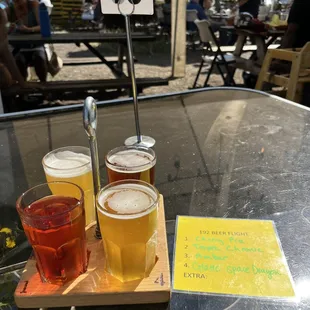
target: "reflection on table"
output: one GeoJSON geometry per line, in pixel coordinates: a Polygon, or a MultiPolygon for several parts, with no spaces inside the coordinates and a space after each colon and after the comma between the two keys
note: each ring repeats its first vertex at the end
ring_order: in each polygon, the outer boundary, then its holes
{"type": "MultiPolygon", "coordinates": [[[[299,305],[253,299],[183,294],[173,293],[170,304],[148,306],[148,309],[179,309],[189,307],[196,309],[247,309],[263,308],[308,309],[310,305],[309,285],[310,281],[310,269],[308,237],[310,230],[309,162],[308,157],[310,145],[310,110],[273,96],[242,89],[215,88],[171,95],[148,98],[141,101],[141,122],[142,132],[154,137],[157,142],[155,149],[158,159],[156,167],[156,185],[165,199],[166,219],[170,259],[172,265],[175,221],[177,215],[262,219],[274,220],[300,299],[299,305]]],[[[42,115],[42,110],[34,117],[9,118],[5,115],[0,123],[0,153],[1,179],[0,194],[2,221],[12,228],[16,225],[15,200],[25,190],[44,181],[44,174],[41,164],[42,157],[49,151],[65,145],[88,145],[82,122],[81,108],[67,107],[61,112],[42,115]]],[[[102,180],[102,185],[107,183],[104,164],[104,155],[111,149],[122,144],[128,136],[134,134],[134,117],[131,104],[125,104],[120,100],[109,106],[99,104],[98,117],[99,134],[98,138],[102,180]]],[[[12,250],[17,252],[8,259],[2,256],[2,262],[7,265],[25,258],[28,253],[13,249],[4,254],[9,256],[12,250]]],[[[120,307],[116,309],[146,309],[144,305],[120,307]]]]}

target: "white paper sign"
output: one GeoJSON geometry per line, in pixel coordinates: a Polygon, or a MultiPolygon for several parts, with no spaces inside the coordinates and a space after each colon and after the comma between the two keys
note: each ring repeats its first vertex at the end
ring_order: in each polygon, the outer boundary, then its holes
{"type": "Polygon", "coordinates": [[[153,15],[154,13],[154,7],[153,0],[119,0],[119,9],[117,4],[118,0],[101,0],[101,5],[103,15],[104,14],[120,14],[120,10],[122,14],[131,15],[129,14],[138,15],[153,15]],[[133,4],[129,1],[133,1],[135,4],[133,10],[133,4]]]}

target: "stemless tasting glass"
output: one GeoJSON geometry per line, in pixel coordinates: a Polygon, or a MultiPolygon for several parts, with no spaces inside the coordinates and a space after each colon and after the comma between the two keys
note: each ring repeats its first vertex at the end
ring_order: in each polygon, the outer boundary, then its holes
{"type": "MultiPolygon", "coordinates": [[[[82,188],[84,192],[85,209],[86,219],[86,225],[88,225],[96,220],[95,212],[94,195],[90,150],[86,147],[76,146],[69,146],[54,150],[44,156],[42,162],[46,177],[47,182],[60,181],[70,182],[76,184],[82,188]]],[[[64,195],[72,193],[63,192],[64,195]]]]}
{"type": "Polygon", "coordinates": [[[104,246],[107,271],[122,282],[130,281],[140,279],[147,277],[155,265],[157,240],[157,220],[159,193],[155,187],[145,182],[137,180],[124,180],[109,184],[98,193],[97,200],[97,207],[101,233],[104,246]]]}
{"type": "Polygon", "coordinates": [[[16,205],[24,230],[29,242],[33,248],[36,260],[36,266],[42,281],[58,285],[62,285],[69,281],[74,279],[87,270],[87,255],[85,225],[84,196],[82,189],[75,184],[64,182],[52,182],[36,186],[30,189],[21,196],[17,201],[16,205]],[[64,191],[69,194],[63,195],[64,191]]]}
{"type": "Polygon", "coordinates": [[[105,160],[108,174],[109,183],[121,180],[132,179],[141,180],[153,185],[155,181],[155,173],[156,155],[153,149],[142,146],[133,145],[135,146],[124,146],[116,148],[110,151],[107,155],[105,160]]]}

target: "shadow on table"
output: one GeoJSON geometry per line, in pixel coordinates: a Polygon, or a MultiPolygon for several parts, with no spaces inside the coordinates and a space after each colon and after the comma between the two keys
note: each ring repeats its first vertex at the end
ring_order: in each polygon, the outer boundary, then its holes
{"type": "Polygon", "coordinates": [[[85,91],[80,91],[58,94],[49,94],[48,98],[40,94],[36,94],[30,95],[25,98],[21,96],[14,101],[14,103],[9,106],[9,110],[6,112],[11,112],[26,111],[38,109],[43,108],[50,108],[82,103],[87,96],[91,96],[100,101],[117,99],[121,96],[128,96],[128,93],[125,91],[103,91],[95,91],[91,92],[85,91]]]}

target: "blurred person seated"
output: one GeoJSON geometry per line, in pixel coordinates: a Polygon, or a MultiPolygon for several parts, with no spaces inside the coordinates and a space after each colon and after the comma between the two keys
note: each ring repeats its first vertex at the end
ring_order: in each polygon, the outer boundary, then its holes
{"type": "MultiPolygon", "coordinates": [[[[220,27],[226,25],[226,23],[224,22],[219,22],[213,21],[207,16],[206,11],[210,9],[212,5],[212,0],[204,0],[203,2],[203,6],[200,5],[200,0],[192,0],[188,3],[187,7],[187,10],[196,10],[197,12],[197,16],[199,20],[208,20],[210,23],[211,27],[214,32],[219,31],[220,27]]],[[[189,23],[189,30],[193,30],[197,29],[195,24],[193,23],[189,23]]]]}
{"type": "Polygon", "coordinates": [[[199,0],[191,0],[187,5],[187,10],[196,10],[197,12],[197,16],[199,20],[204,20],[208,19],[208,18],[203,7],[199,4],[199,0]]]}
{"type": "Polygon", "coordinates": [[[209,9],[211,9],[213,2],[213,0],[204,0],[204,5],[203,5],[205,9],[206,14],[211,25],[213,32],[215,32],[219,31],[222,26],[226,26],[227,24],[227,22],[223,20],[222,21],[218,21],[212,20],[212,16],[208,16],[213,12],[209,9]]]}
{"type": "Polygon", "coordinates": [[[9,48],[8,40],[7,36],[9,27],[6,9],[7,7],[6,3],[0,3],[0,78],[0,89],[4,89],[16,84],[22,87],[26,86],[24,79],[21,74],[16,64],[13,56],[9,48]]]}
{"type": "MultiPolygon", "coordinates": [[[[24,34],[40,33],[39,10],[39,0],[12,0],[12,3],[8,5],[8,16],[10,16],[9,20],[12,24],[16,32],[24,34]]],[[[47,58],[43,44],[26,43],[22,45],[14,46],[13,54],[15,58],[18,67],[25,80],[27,80],[28,74],[28,67],[33,66],[37,75],[41,82],[46,82],[48,70],[47,58]]]]}

